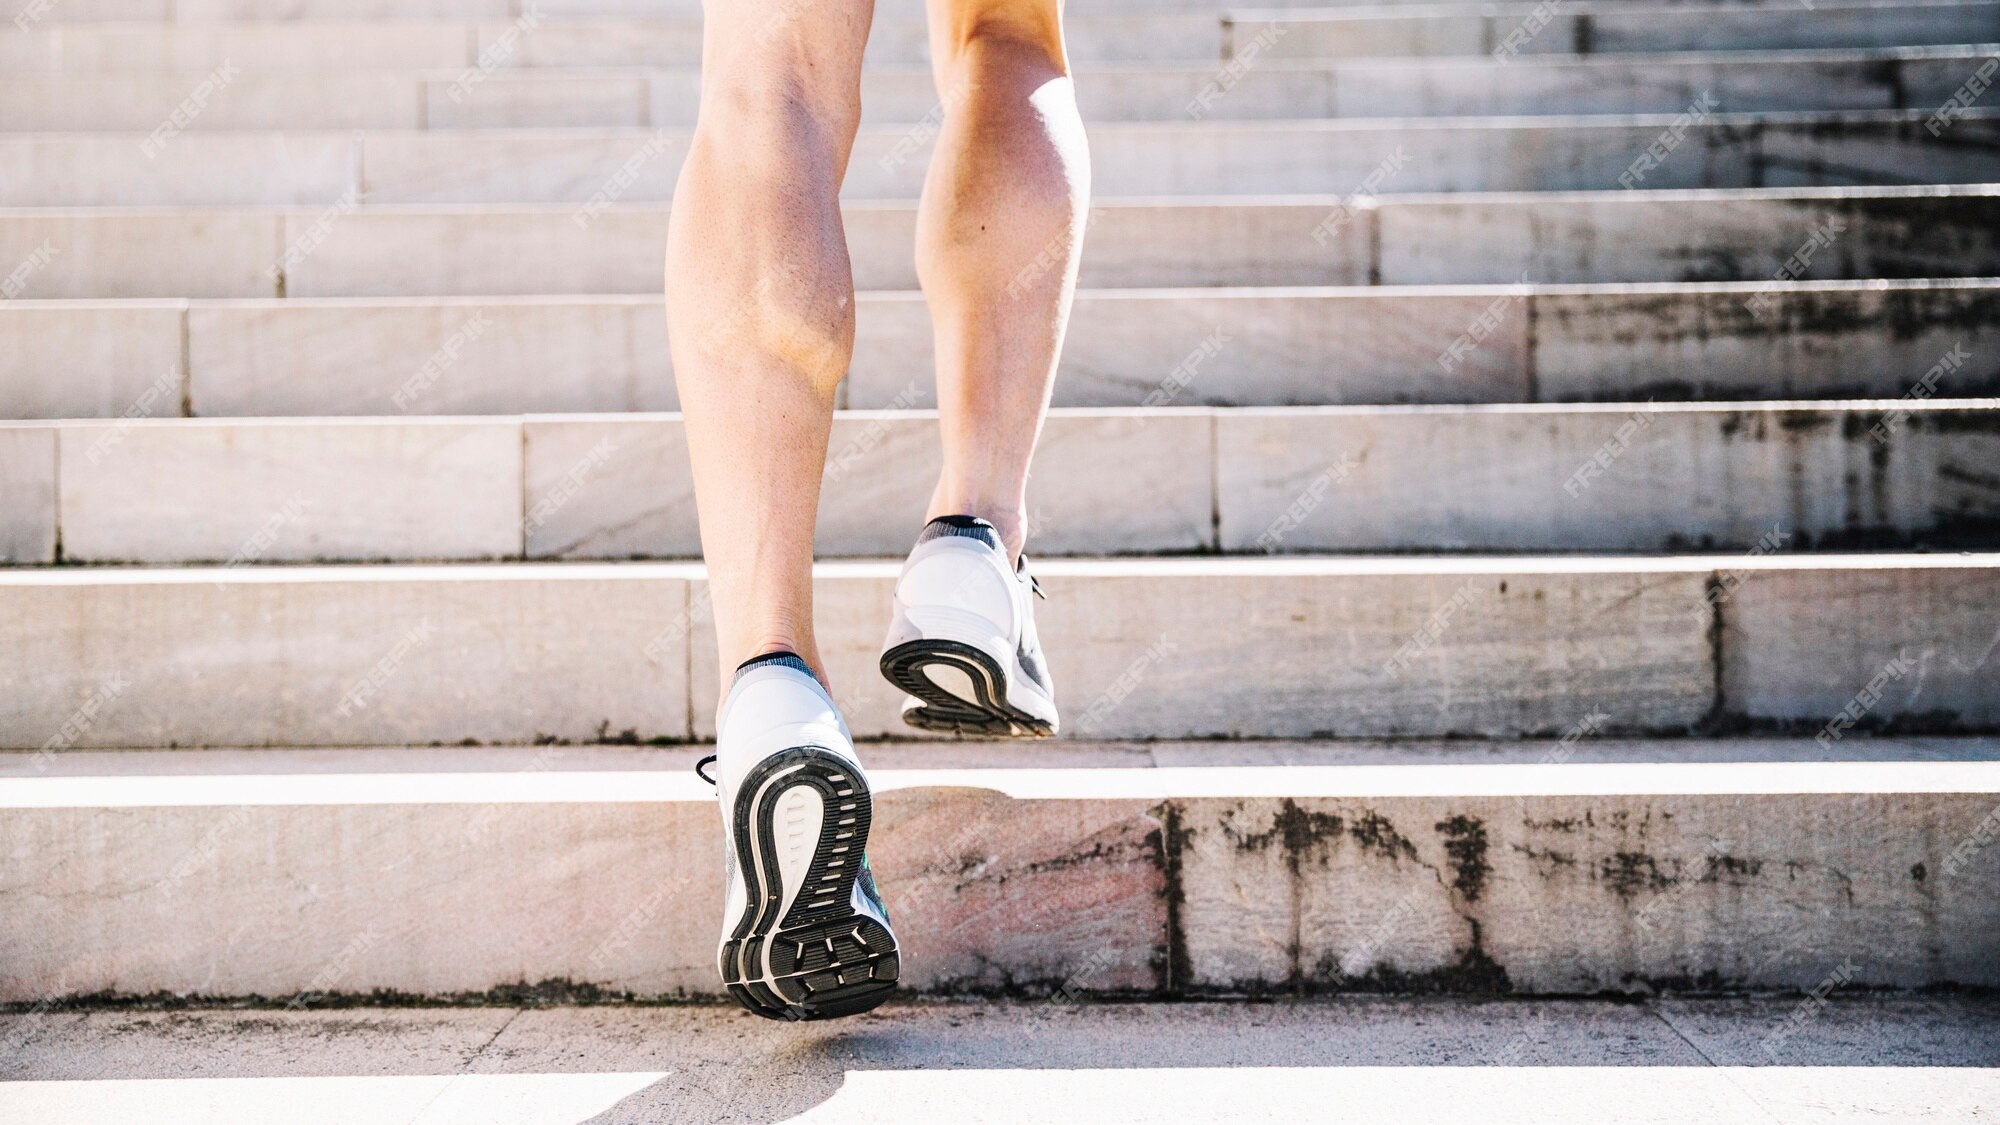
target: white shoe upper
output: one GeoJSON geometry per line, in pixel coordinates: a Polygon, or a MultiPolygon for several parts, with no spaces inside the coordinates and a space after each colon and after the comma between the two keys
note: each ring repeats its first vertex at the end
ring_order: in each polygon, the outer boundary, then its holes
{"type": "Polygon", "coordinates": [[[737,674],[718,714],[716,781],[727,806],[744,777],[769,755],[792,747],[808,745],[819,746],[855,760],[851,735],[835,704],[819,681],[799,664],[771,662],[753,666],[737,674]]]}
{"type": "Polygon", "coordinates": [[[803,662],[760,663],[738,673],[718,714],[715,777],[724,824],[729,874],[724,914],[724,935],[743,913],[748,903],[736,848],[735,812],[738,792],[746,777],[770,756],[798,746],[819,746],[847,760],[864,777],[847,727],[831,697],[815,677],[803,670],[803,662]]]}
{"type": "Polygon", "coordinates": [[[982,520],[965,527],[940,526],[944,521],[933,521],[906,560],[895,589],[892,623],[884,651],[913,640],[944,640],[975,646],[1008,672],[1008,703],[1054,727],[1056,720],[1054,689],[1042,656],[1033,613],[1037,589],[1025,566],[1012,566],[996,532],[982,520]]]}

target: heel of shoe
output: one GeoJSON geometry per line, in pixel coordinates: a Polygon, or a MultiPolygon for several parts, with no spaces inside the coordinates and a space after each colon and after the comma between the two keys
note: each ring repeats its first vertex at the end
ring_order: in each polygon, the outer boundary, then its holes
{"type": "Polygon", "coordinates": [[[919,729],[940,733],[1000,738],[1045,738],[1054,735],[1053,725],[1008,703],[1008,673],[1002,664],[981,647],[949,639],[923,638],[894,645],[882,654],[880,670],[891,683],[921,705],[904,709],[903,720],[919,729]]]}
{"type": "Polygon", "coordinates": [[[725,987],[747,1010],[766,1018],[798,1021],[851,1015],[880,1005],[894,990],[900,971],[899,950],[885,913],[856,886],[866,875],[865,853],[872,816],[872,798],[862,774],[850,760],[821,746],[799,746],[771,756],[754,771],[740,800],[736,840],[747,891],[745,913],[719,948],[719,962],[725,987]],[[806,794],[816,799],[807,815],[794,816],[806,794]]]}

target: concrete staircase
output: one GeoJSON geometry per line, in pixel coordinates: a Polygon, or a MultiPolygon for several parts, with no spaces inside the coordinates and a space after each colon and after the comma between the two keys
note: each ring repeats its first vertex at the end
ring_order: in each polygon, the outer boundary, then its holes
{"type": "MultiPolygon", "coordinates": [[[[896,558],[916,529],[935,463],[928,327],[910,263],[914,202],[938,119],[915,5],[881,2],[846,210],[860,296],[860,340],[837,420],[821,518],[820,627],[837,690],[883,791],[873,858],[908,944],[904,981],[934,994],[1168,997],[1379,991],[1550,994],[2000,986],[2000,464],[2000,113],[1980,97],[2000,60],[2000,3],[1982,0],[1221,7],[1209,0],[1103,0],[1070,16],[1098,175],[1083,286],[1033,496],[1045,637],[1070,737],[1038,747],[910,742],[874,664],[896,558]]],[[[0,929],[0,1005],[166,997],[426,1000],[709,997],[721,875],[710,790],[689,774],[718,694],[684,447],[656,290],[670,191],[693,112],[700,24],[682,0],[71,0],[28,7],[0,39],[0,553],[0,929]]]]}

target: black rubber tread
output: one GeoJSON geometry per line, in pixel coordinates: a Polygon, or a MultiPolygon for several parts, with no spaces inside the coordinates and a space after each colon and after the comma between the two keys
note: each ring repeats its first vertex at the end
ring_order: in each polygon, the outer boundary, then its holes
{"type": "Polygon", "coordinates": [[[734,820],[739,873],[744,882],[746,909],[719,952],[719,967],[727,990],[743,1007],[762,1017],[794,1021],[832,1018],[867,1011],[892,994],[901,967],[894,934],[875,917],[852,909],[853,888],[862,866],[872,814],[872,800],[863,777],[845,758],[819,746],[800,746],[774,754],[758,765],[739,787],[734,820]],[[826,811],[804,886],[820,888],[811,894],[802,888],[781,920],[775,915],[785,896],[780,880],[763,886],[757,866],[774,876],[780,871],[774,822],[779,797],[803,784],[818,791],[826,811]],[[767,781],[782,774],[758,807],[751,808],[767,781]],[[771,975],[767,980],[762,971],[767,943],[770,949],[771,975]]]}
{"type": "Polygon", "coordinates": [[[934,639],[918,639],[894,646],[881,656],[880,670],[895,687],[920,701],[923,706],[903,711],[904,722],[921,730],[979,737],[1027,739],[1053,737],[1053,725],[1007,703],[1006,672],[983,650],[962,642],[934,639]],[[926,673],[927,667],[944,665],[963,673],[972,683],[975,699],[964,699],[943,688],[926,673]]]}

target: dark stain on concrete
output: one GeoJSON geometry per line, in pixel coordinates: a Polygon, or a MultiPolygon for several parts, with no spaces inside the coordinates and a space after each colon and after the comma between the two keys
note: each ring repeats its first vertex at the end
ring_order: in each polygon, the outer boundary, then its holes
{"type": "Polygon", "coordinates": [[[1177,995],[1191,984],[1193,976],[1188,952],[1185,921],[1186,899],[1183,865],[1188,833],[1180,806],[1170,801],[1154,810],[1153,814],[1158,823],[1155,852],[1162,869],[1165,920],[1164,947],[1156,952],[1156,977],[1164,995],[1177,995]]]}
{"type": "Polygon", "coordinates": [[[1538,873],[1546,877],[1558,868],[1572,868],[1577,866],[1577,860],[1572,853],[1551,849],[1537,849],[1531,846],[1516,843],[1509,845],[1513,851],[1526,857],[1537,866],[1538,873]]]}
{"type": "Polygon", "coordinates": [[[136,994],[104,991],[31,1004],[0,1004],[0,1012],[66,1010],[181,1010],[199,1008],[298,1009],[326,1010],[383,1007],[414,1008],[508,1007],[544,1008],[614,1004],[678,1004],[735,1003],[725,995],[679,993],[643,995],[563,978],[545,978],[536,982],[515,982],[480,991],[422,994],[391,990],[313,992],[275,995],[252,994],[229,996],[159,992],[136,994]]]}
{"type": "Polygon", "coordinates": [[[1510,994],[1514,991],[1507,971],[1484,952],[1478,923],[1473,921],[1473,944],[1462,952],[1457,962],[1428,970],[1404,971],[1391,964],[1378,964],[1364,974],[1353,976],[1341,975],[1331,955],[1321,958],[1318,977],[1306,985],[1305,993],[1376,993],[1429,995],[1442,994],[1496,997],[1510,994]]]}
{"type": "Polygon", "coordinates": [[[1349,836],[1364,850],[1373,851],[1388,857],[1417,861],[1417,853],[1412,842],[1401,834],[1388,819],[1369,809],[1358,815],[1348,829],[1349,836]]]}
{"type": "Polygon", "coordinates": [[[1085,1000],[1150,999],[1154,995],[1145,991],[1084,989],[1078,979],[1091,971],[1113,966],[1117,962],[1094,964],[1088,962],[1066,975],[1047,973],[1017,973],[987,958],[974,954],[973,959],[980,967],[974,972],[937,980],[926,992],[937,996],[1001,999],[1030,999],[1059,998],[1079,1003],[1085,1000]]]}
{"type": "Polygon", "coordinates": [[[630,728],[614,733],[610,731],[610,723],[608,719],[600,722],[593,741],[599,745],[640,745],[642,741],[636,729],[630,728]]]}
{"type": "Polygon", "coordinates": [[[1762,860],[1754,858],[1742,858],[1730,855],[1714,855],[1707,858],[1707,870],[1704,874],[1719,879],[1725,875],[1737,880],[1753,878],[1761,872],[1762,860]]]}
{"type": "Polygon", "coordinates": [[[1574,833],[1583,822],[1580,818],[1553,818],[1546,820],[1537,820],[1530,816],[1525,816],[1522,824],[1531,830],[1552,831],[1574,833]]]}
{"type": "Polygon", "coordinates": [[[1491,870],[1488,858],[1488,837],[1481,820],[1460,814],[1435,824],[1436,829],[1445,836],[1444,847],[1454,872],[1453,886],[1468,903],[1479,899],[1491,870]]]}
{"type": "Polygon", "coordinates": [[[1824,431],[1833,427],[1838,419],[1851,426],[1859,420],[1852,415],[1840,415],[1817,409],[1783,410],[1771,412],[1782,432],[1794,434],[1810,434],[1824,431]]]}
{"type": "Polygon", "coordinates": [[[1709,711],[1697,724],[1699,729],[1713,729],[1724,725],[1728,709],[1725,674],[1725,608],[1733,594],[1719,573],[1711,573],[1704,579],[1704,596],[1708,612],[1706,632],[1710,677],[1711,701],[1709,711]]]}
{"type": "MultiPolygon", "coordinates": [[[[1885,706],[1863,716],[1852,729],[1852,734],[1941,734],[1948,733],[1981,734],[2000,733],[2000,722],[1968,720],[1957,710],[1938,708],[1924,711],[1885,714],[1885,706]]],[[[1810,735],[1818,733],[1827,723],[1826,717],[1807,717],[1778,719],[1731,714],[1720,728],[1705,733],[1737,735],[1763,734],[1810,735]]]]}
{"type": "MultiPolygon", "coordinates": [[[[1133,849],[1130,841],[1095,839],[1088,849],[1077,849],[1058,855],[1032,861],[1013,869],[1014,874],[1036,874],[1060,871],[1103,861],[1116,865],[1131,862],[1133,849]]],[[[1145,848],[1155,837],[1150,833],[1140,845],[1145,848]]],[[[1009,873],[1001,872],[996,881],[1004,884],[1009,873]]]]}
{"type": "Polygon", "coordinates": [[[1234,841],[1239,849],[1251,852],[1265,851],[1274,846],[1279,847],[1285,863],[1296,877],[1303,871],[1305,854],[1313,845],[1342,835],[1346,824],[1338,814],[1305,809],[1291,798],[1285,798],[1280,803],[1269,830],[1253,833],[1234,833],[1234,841]]]}
{"type": "Polygon", "coordinates": [[[1699,974],[1650,974],[1631,972],[1621,974],[1619,980],[1628,994],[1645,995],[1678,994],[1701,995],[1717,995],[1750,990],[1756,986],[1751,982],[1724,976],[1711,968],[1699,974]]]}
{"type": "Polygon", "coordinates": [[[1678,881],[1661,870],[1656,860],[1649,854],[1638,852],[1617,852],[1603,858],[1599,864],[1597,874],[1618,897],[1629,900],[1643,893],[1655,893],[1674,886],[1678,881]]]}

